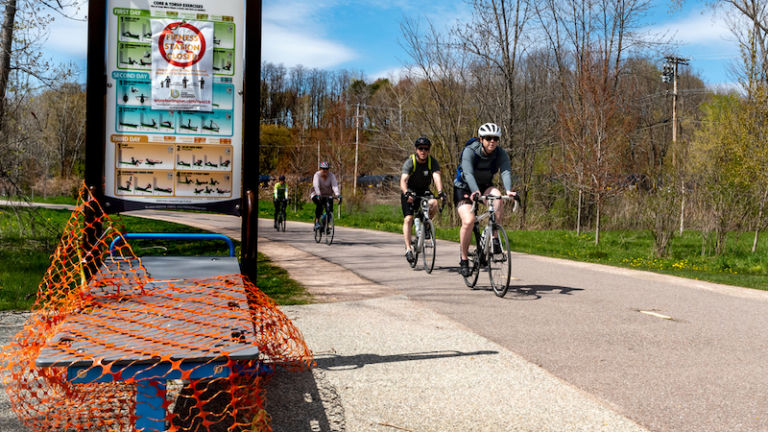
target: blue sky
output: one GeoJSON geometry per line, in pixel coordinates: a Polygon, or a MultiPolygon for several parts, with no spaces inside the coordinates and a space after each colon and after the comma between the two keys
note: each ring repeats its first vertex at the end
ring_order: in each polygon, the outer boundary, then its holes
{"type": "MultiPolygon", "coordinates": [[[[466,20],[472,13],[464,0],[360,0],[264,0],[262,16],[262,60],[291,67],[301,64],[305,67],[331,70],[344,69],[362,73],[370,80],[380,77],[395,77],[411,61],[402,46],[400,23],[406,18],[419,19],[425,24],[427,18],[439,28],[448,29],[459,19],[466,20]]],[[[723,11],[715,12],[698,1],[687,0],[684,7],[669,12],[670,0],[653,0],[654,6],[645,19],[641,34],[664,34],[677,41],[678,46],[671,52],[681,57],[690,58],[690,67],[711,86],[728,86],[735,80],[730,72],[732,63],[738,59],[738,50],[726,23],[723,11]]],[[[85,64],[87,33],[85,23],[58,18],[51,31],[47,46],[57,61],[73,61],[82,68],[85,64]]]]}

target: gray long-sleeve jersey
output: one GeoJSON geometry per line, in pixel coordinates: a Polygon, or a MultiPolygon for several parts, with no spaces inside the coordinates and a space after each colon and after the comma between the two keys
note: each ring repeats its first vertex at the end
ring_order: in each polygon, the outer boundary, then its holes
{"type": "Polygon", "coordinates": [[[484,154],[481,140],[467,146],[462,153],[462,159],[461,161],[464,180],[471,192],[479,191],[479,185],[492,185],[493,177],[492,167],[494,163],[500,172],[503,184],[506,191],[512,191],[511,167],[509,158],[506,152],[498,146],[493,153],[489,155],[484,154]]]}

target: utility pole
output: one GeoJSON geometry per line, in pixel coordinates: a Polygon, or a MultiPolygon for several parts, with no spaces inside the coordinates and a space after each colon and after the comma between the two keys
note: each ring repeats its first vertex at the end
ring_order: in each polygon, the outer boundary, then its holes
{"type": "Polygon", "coordinates": [[[353,183],[353,195],[357,196],[356,195],[356,186],[358,174],[358,158],[359,136],[359,112],[360,106],[359,102],[356,106],[355,123],[355,161],[353,183]]]}
{"type": "MultiPolygon", "coordinates": [[[[666,62],[663,69],[662,81],[667,83],[672,81],[673,85],[672,100],[672,128],[673,158],[673,168],[676,164],[675,161],[677,136],[677,102],[678,94],[677,87],[678,69],[679,65],[688,65],[688,59],[672,56],[665,56],[666,62]]],[[[680,225],[679,231],[682,236],[684,228],[685,190],[684,180],[681,178],[681,202],[680,225]]]]}

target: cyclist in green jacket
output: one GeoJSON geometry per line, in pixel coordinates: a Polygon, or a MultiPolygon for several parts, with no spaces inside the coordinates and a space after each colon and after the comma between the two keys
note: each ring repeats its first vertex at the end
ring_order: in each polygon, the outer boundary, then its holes
{"type": "Polygon", "coordinates": [[[287,199],[289,191],[286,183],[285,182],[285,175],[280,175],[274,187],[273,195],[274,213],[274,228],[278,229],[277,220],[277,216],[281,210],[285,210],[287,203],[287,199]]]}

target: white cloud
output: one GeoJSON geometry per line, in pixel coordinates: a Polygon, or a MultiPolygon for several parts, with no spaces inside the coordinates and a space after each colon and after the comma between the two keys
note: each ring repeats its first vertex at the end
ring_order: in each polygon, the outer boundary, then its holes
{"type": "Polygon", "coordinates": [[[81,58],[86,56],[87,52],[87,23],[73,20],[61,17],[57,17],[55,23],[49,27],[50,34],[45,45],[47,51],[59,56],[76,57],[81,58]]]}
{"type": "Polygon", "coordinates": [[[409,75],[412,75],[412,71],[410,71],[410,68],[404,66],[402,67],[394,67],[374,72],[375,73],[366,74],[366,78],[370,81],[374,81],[378,79],[387,79],[394,83],[398,82],[402,78],[409,75]]]}
{"type": "Polygon", "coordinates": [[[331,2],[307,2],[299,0],[279,3],[265,6],[262,15],[262,60],[276,64],[282,64],[289,67],[300,65],[311,68],[332,68],[340,64],[357,58],[358,54],[352,49],[342,43],[334,41],[327,37],[327,24],[321,19],[321,11],[333,6],[331,2]]]}
{"type": "Polygon", "coordinates": [[[671,38],[674,42],[685,45],[708,44],[733,44],[733,36],[723,13],[718,14],[711,9],[704,9],[690,14],[682,19],[654,26],[646,27],[642,32],[646,34],[659,35],[664,35],[671,38]]]}
{"type": "Polygon", "coordinates": [[[276,64],[282,64],[288,67],[296,66],[300,64],[309,68],[329,68],[358,57],[356,53],[344,45],[310,34],[294,31],[295,27],[287,28],[269,23],[263,23],[262,30],[262,60],[276,64]]]}

